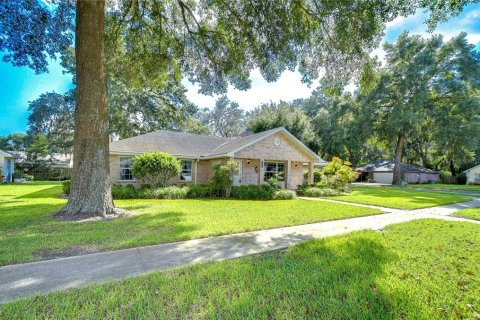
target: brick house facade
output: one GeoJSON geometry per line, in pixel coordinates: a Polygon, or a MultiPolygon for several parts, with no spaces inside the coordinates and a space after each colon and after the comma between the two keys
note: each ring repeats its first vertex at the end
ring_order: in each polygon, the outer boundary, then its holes
{"type": "Polygon", "coordinates": [[[158,131],[123,140],[112,142],[110,146],[110,171],[114,183],[136,183],[130,169],[132,159],[135,155],[150,151],[160,151],[169,153],[181,160],[182,172],[179,176],[170,179],[169,184],[178,185],[207,184],[212,174],[212,165],[219,162],[231,160],[239,163],[239,173],[234,179],[234,185],[241,185],[262,184],[271,176],[281,177],[279,184],[288,189],[294,189],[304,182],[304,171],[308,171],[308,182],[313,183],[313,170],[315,165],[321,165],[325,163],[322,159],[284,128],[277,128],[268,131],[237,138],[224,138],[167,131],[158,131]]]}

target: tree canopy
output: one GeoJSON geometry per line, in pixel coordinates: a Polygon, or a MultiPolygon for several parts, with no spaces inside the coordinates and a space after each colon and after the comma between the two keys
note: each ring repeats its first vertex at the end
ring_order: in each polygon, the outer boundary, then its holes
{"type": "Polygon", "coordinates": [[[227,137],[235,137],[240,136],[245,129],[245,112],[240,107],[238,103],[230,101],[226,96],[222,96],[216,100],[215,106],[211,110],[207,108],[202,111],[199,116],[202,123],[210,129],[210,133],[218,136],[227,137]]]}
{"type": "Polygon", "coordinates": [[[306,83],[322,75],[322,83],[339,88],[352,78],[368,80],[373,68],[368,55],[378,45],[386,23],[398,16],[412,13],[418,8],[424,8],[432,13],[430,19],[431,24],[458,13],[469,0],[430,1],[420,0],[392,1],[388,0],[376,1],[353,0],[341,1],[319,0],[266,1],[184,0],[128,0],[106,1],[68,0],[53,0],[48,8],[39,0],[18,1],[7,0],[0,2],[0,12],[3,18],[0,27],[0,51],[5,53],[3,59],[19,66],[28,66],[39,72],[47,71],[47,57],[53,58],[60,52],[63,56],[63,61],[75,66],[76,98],[74,141],[74,165],[75,173],[68,205],[61,211],[69,215],[90,214],[105,214],[114,212],[108,164],[109,118],[107,84],[112,81],[123,81],[129,88],[154,90],[178,86],[183,76],[200,85],[201,93],[225,93],[229,83],[238,89],[250,88],[249,74],[252,69],[258,67],[266,80],[275,81],[283,71],[298,69],[306,83]],[[75,38],[75,56],[70,45],[75,38]]]}

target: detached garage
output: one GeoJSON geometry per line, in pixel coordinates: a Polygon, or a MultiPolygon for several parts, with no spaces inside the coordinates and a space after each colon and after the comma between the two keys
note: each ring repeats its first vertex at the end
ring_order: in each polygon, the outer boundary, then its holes
{"type": "Polygon", "coordinates": [[[465,173],[467,177],[467,184],[478,183],[480,183],[480,165],[479,165],[465,171],[465,173]]]}
{"type": "MultiPolygon", "coordinates": [[[[357,168],[356,171],[360,173],[360,181],[368,182],[367,181],[386,184],[392,184],[393,178],[394,161],[383,161],[379,162],[371,163],[357,168]]],[[[402,178],[408,183],[433,183],[439,181],[439,173],[422,167],[410,165],[402,163],[401,166],[401,172],[402,178]]]]}

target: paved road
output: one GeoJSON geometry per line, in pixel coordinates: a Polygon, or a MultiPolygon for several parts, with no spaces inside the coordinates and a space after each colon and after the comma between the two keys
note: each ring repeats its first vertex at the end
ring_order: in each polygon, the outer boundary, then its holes
{"type": "MultiPolygon", "coordinates": [[[[388,213],[378,215],[266,230],[166,244],[85,255],[31,263],[5,266],[0,267],[0,302],[4,303],[17,299],[41,293],[63,290],[93,283],[105,282],[111,279],[120,279],[189,264],[229,259],[281,249],[311,239],[339,235],[358,230],[368,229],[379,230],[390,224],[400,223],[423,218],[434,218],[452,221],[465,221],[480,224],[480,221],[475,221],[447,216],[460,209],[480,206],[480,198],[473,201],[432,208],[408,211],[390,209],[384,208],[388,213]]],[[[311,200],[315,201],[334,201],[332,200],[311,200]]]]}

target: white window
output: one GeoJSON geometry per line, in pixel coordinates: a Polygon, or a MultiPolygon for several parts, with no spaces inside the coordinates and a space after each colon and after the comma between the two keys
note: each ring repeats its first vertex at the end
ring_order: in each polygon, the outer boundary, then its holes
{"type": "Polygon", "coordinates": [[[124,180],[129,181],[135,180],[132,172],[131,167],[133,161],[131,157],[121,157],[120,160],[120,180],[124,180]]]}
{"type": "Polygon", "coordinates": [[[475,182],[480,182],[480,173],[476,173],[478,174],[475,174],[475,182]]]}
{"type": "Polygon", "coordinates": [[[183,181],[192,181],[192,160],[181,160],[181,167],[180,180],[183,181]]]}
{"type": "Polygon", "coordinates": [[[279,181],[284,181],[285,163],[281,162],[270,162],[265,161],[264,164],[264,179],[265,183],[268,179],[272,178],[276,178],[279,181]]]}

